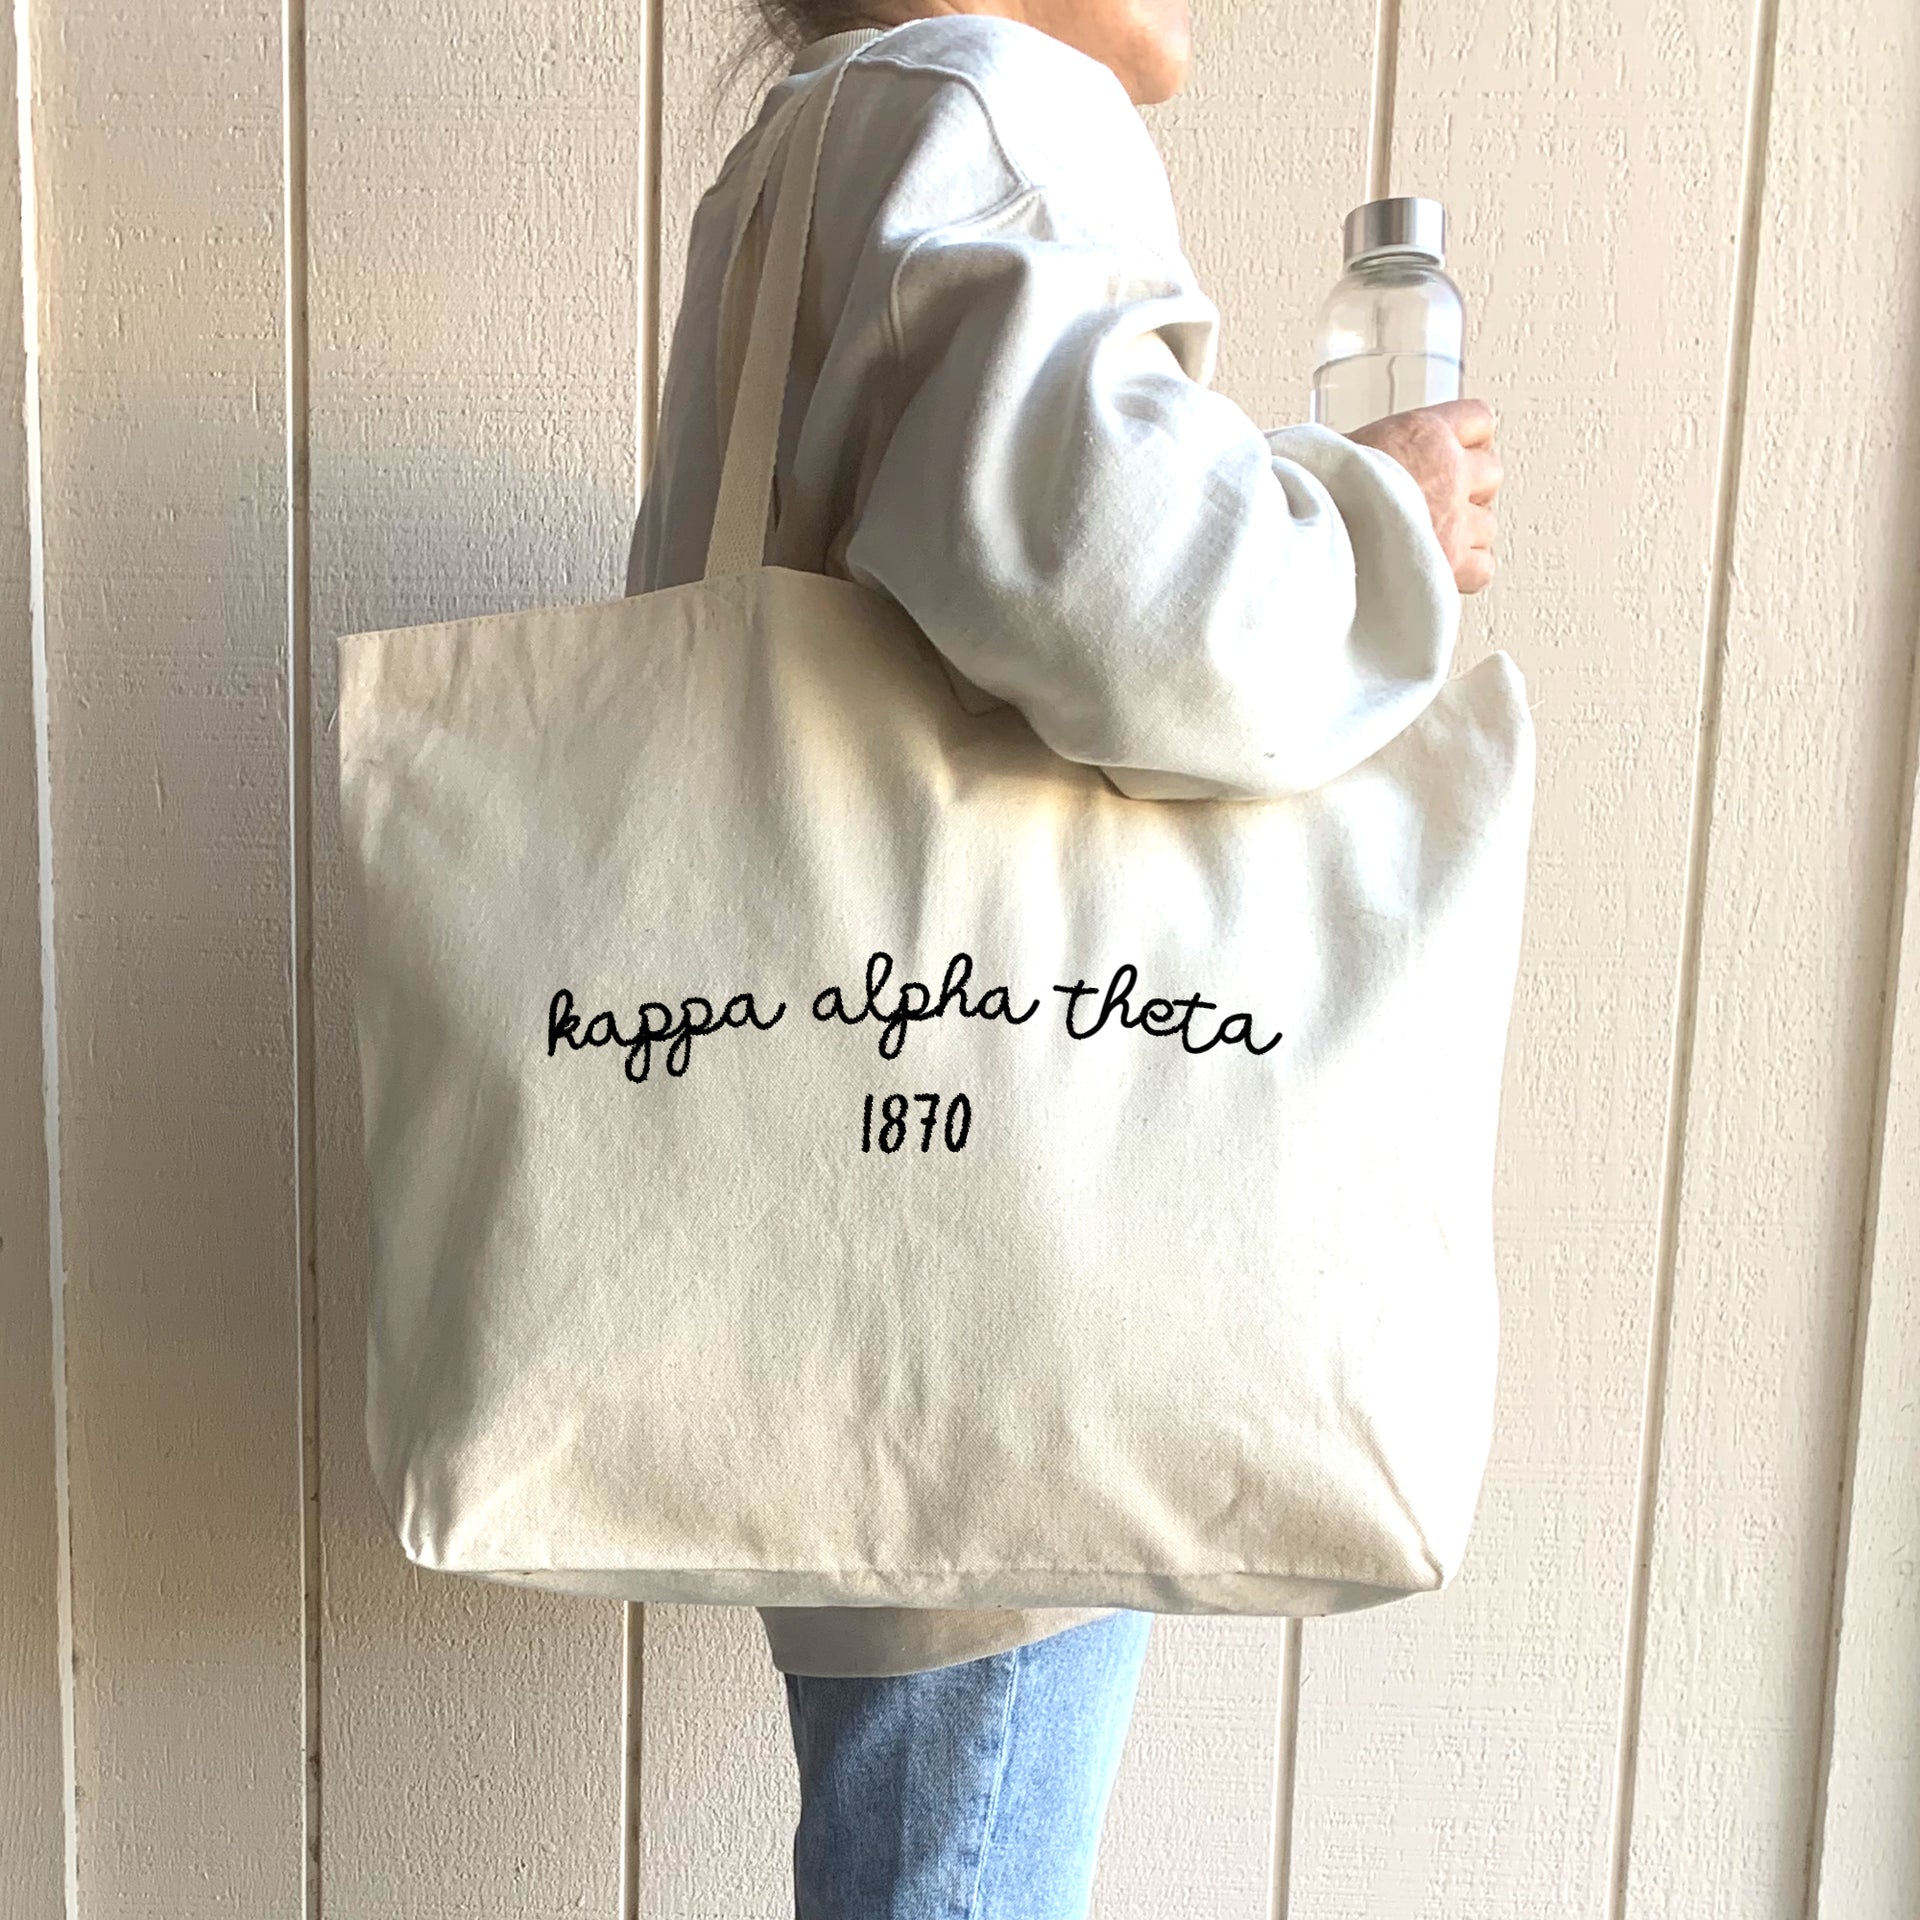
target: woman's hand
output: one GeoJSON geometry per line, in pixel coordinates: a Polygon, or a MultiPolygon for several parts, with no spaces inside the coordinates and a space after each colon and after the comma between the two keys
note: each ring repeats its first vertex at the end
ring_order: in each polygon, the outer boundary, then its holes
{"type": "Polygon", "coordinates": [[[1460,399],[1387,415],[1352,431],[1346,437],[1389,454],[1412,474],[1426,499],[1432,523],[1462,594],[1481,591],[1493,576],[1495,519],[1491,504],[1502,480],[1502,468],[1493,448],[1494,417],[1486,402],[1476,398],[1460,399]]]}

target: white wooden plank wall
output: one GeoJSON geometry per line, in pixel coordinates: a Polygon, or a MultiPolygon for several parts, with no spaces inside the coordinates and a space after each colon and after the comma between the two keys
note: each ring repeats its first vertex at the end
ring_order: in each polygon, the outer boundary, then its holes
{"type": "Polygon", "coordinates": [[[1707,600],[1744,86],[1741,11],[1709,0],[1629,0],[1605,9],[1401,0],[1388,191],[1436,193],[1454,222],[1450,257],[1469,309],[1468,387],[1494,404],[1504,453],[1499,580],[1466,614],[1466,653],[1504,645],[1525,668],[1541,749],[1526,945],[1509,1058],[1496,1215],[1503,1266],[1502,1399],[1476,1542],[1459,1582],[1436,1601],[1306,1629],[1296,1847],[1296,1909],[1311,1916],[1470,1914],[1481,1920],[1604,1912],[1647,1341],[1685,883],[1701,640],[1707,600]]]}
{"type": "MultiPolygon", "coordinates": [[[[61,1636],[61,1485],[52,1443],[58,1406],[52,1360],[58,1342],[51,1288],[41,978],[40,829],[46,818],[38,800],[36,684],[40,656],[28,405],[36,385],[29,355],[16,92],[7,86],[0,103],[0,406],[13,429],[0,435],[0,1329],[0,1536],[10,1547],[0,1558],[0,1913],[54,1914],[63,1899],[66,1826],[61,1764],[64,1709],[58,1677],[61,1636]]],[[[12,14],[0,20],[0,49],[16,69],[12,14]]]]}
{"type": "MultiPolygon", "coordinates": [[[[0,726],[0,1920],[583,1914],[773,1920],[783,1912],[794,1795],[782,1696],[751,1611],[609,1606],[415,1573],[387,1535],[362,1452],[364,1211],[333,781],[332,638],[347,631],[618,592],[691,211],[767,74],[714,88],[746,15],[682,0],[15,0],[0,158],[0,726]]],[[[1469,1565],[1446,1595],[1336,1622],[1158,1621],[1095,1894],[1100,1920],[1536,1920],[1915,1920],[1920,1882],[1920,857],[1913,835],[1920,716],[1920,19],[1909,0],[1335,0],[1314,10],[1198,0],[1193,88],[1147,116],[1171,167],[1190,254],[1224,314],[1218,382],[1266,425],[1305,417],[1311,310],[1336,270],[1339,216],[1371,189],[1442,196],[1470,317],[1468,388],[1494,403],[1506,469],[1499,581],[1466,612],[1463,659],[1506,646],[1527,671],[1542,746],[1534,876],[1502,1127],[1503,1391],[1493,1462],[1469,1565]]]]}
{"type": "MultiPolygon", "coordinates": [[[[79,1912],[104,1916],[290,1913],[299,1906],[303,1756],[302,1520],[288,938],[284,346],[280,302],[281,119],[278,8],[260,0],[199,0],[148,16],[111,0],[71,0],[54,14],[28,7],[31,134],[39,352],[34,488],[45,535],[29,590],[44,629],[53,913],[46,993],[54,995],[63,1338],[48,1364],[65,1393],[65,1433],[46,1428],[32,1457],[43,1475],[65,1454],[71,1630],[65,1740],[31,1765],[38,1793],[70,1742],[69,1813],[79,1912]]],[[[26,1563],[56,1567],[41,1538],[26,1563]]]]}
{"type": "MultiPolygon", "coordinates": [[[[1752,114],[1741,240],[1752,281],[1750,360],[1732,371],[1745,405],[1728,419],[1728,505],[1719,530],[1707,730],[1712,823],[1697,877],[1698,995],[1688,1039],[1692,1086],[1676,1151],[1670,1335],[1652,1527],[1636,1794],[1626,1893],[1634,1913],[1787,1919],[1807,1910],[1827,1758],[1836,1567],[1854,1403],[1855,1324],[1872,1255],[1865,1226],[1885,1130],[1877,1099],[1887,1035],[1884,997],[1897,980],[1898,856],[1909,820],[1920,490],[1915,236],[1920,236],[1920,17],[1908,0],[1857,0],[1845,7],[1763,10],[1757,47],[1764,83],[1752,114]]],[[[1876,1720],[1912,1719],[1913,1697],[1878,1702],[1876,1720]]]]}
{"type": "MultiPolygon", "coordinates": [[[[1920,1206],[1920,837],[1915,836],[1915,756],[1920,750],[1920,683],[1917,676],[1908,718],[1904,882],[1901,910],[1890,924],[1888,948],[1895,989],[1884,1006],[1889,1038],[1874,1116],[1881,1132],[1862,1258],[1867,1283],[1856,1311],[1861,1360],[1854,1458],[1842,1489],[1844,1554],[1837,1580],[1830,1760],[1826,1769],[1824,1821],[1813,1857],[1822,1911],[1829,1914],[1911,1912],[1920,1874],[1920,1712],[1920,1565],[1920,1206]]],[[[1916,625],[1913,593],[1920,579],[1910,574],[1905,620],[1916,625]]]]}

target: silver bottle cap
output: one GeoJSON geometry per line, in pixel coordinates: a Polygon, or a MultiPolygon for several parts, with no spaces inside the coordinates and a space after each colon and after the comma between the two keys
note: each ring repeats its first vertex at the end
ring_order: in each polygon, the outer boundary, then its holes
{"type": "Polygon", "coordinates": [[[1345,218],[1343,233],[1345,267],[1369,256],[1391,252],[1406,252],[1420,255],[1443,265],[1445,216],[1443,204],[1436,199],[1414,196],[1399,196],[1369,201],[1353,209],[1345,218]]]}

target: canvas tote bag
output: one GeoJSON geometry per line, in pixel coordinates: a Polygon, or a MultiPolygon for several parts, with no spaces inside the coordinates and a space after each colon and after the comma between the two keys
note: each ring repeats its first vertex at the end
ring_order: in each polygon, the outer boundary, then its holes
{"type": "Polygon", "coordinates": [[[358,957],[356,1005],[371,1232],[365,1438],[403,1551],[420,1566],[563,1591],[677,1602],[1318,1613],[1439,1587],[1459,1564],[1488,1450],[1497,1338],[1490,1195],[1498,1099],[1520,934],[1534,753],[1520,673],[1502,652],[1443,685],[1415,723],[1343,778],[1287,800],[1141,800],[1048,750],[1012,706],[969,712],[925,637],[895,604],[851,581],[760,564],[820,138],[843,63],[835,63],[790,119],[703,580],[633,597],[351,635],[340,640],[340,783],[358,957]]]}

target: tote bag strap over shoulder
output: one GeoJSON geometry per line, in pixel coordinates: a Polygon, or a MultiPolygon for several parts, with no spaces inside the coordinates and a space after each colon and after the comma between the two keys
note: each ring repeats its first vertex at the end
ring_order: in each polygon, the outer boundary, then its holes
{"type": "Polygon", "coordinates": [[[722,441],[734,411],[751,312],[765,253],[765,220],[759,218],[773,161],[786,149],[786,137],[799,110],[812,95],[796,90],[768,115],[749,148],[734,216],[718,302],[719,317],[715,359],[715,418],[720,424],[717,436],[722,441]]]}
{"type": "MultiPolygon", "coordinates": [[[[775,208],[733,404],[704,577],[751,571],[764,563],[766,524],[820,154],[827,119],[848,62],[844,57],[827,68],[801,101],[784,142],[786,158],[779,177],[775,208]]],[[[743,215],[734,237],[735,260],[784,130],[777,122],[762,132],[746,186],[743,215]]]]}

